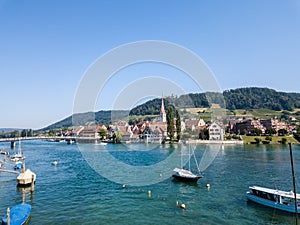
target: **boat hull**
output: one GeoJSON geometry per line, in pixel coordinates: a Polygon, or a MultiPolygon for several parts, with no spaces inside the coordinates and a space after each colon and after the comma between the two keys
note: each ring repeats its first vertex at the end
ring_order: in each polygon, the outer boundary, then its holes
{"type": "MultiPolygon", "coordinates": [[[[31,205],[27,204],[20,204],[16,205],[11,208],[10,209],[10,225],[22,225],[26,223],[29,219],[30,214],[31,210],[31,205]]],[[[7,215],[5,214],[2,219],[2,225],[6,225],[7,223],[7,215]]]]}
{"type": "MultiPolygon", "coordinates": [[[[252,201],[259,204],[266,206],[283,211],[292,213],[296,213],[294,204],[287,205],[279,203],[265,199],[258,197],[248,192],[246,195],[248,200],[252,201]]],[[[298,204],[298,212],[300,212],[300,208],[298,204]]]]}
{"type": "Polygon", "coordinates": [[[190,177],[186,177],[174,174],[173,173],[172,177],[180,181],[187,182],[197,182],[201,177],[202,176],[190,177]]]}

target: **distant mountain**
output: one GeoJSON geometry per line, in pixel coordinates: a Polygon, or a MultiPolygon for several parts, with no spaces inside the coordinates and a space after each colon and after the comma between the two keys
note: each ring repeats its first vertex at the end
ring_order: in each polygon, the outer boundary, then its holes
{"type": "Polygon", "coordinates": [[[16,130],[17,131],[21,131],[24,129],[20,128],[0,128],[0,132],[6,132],[4,133],[9,132],[11,132],[16,130]]]}
{"type": "MultiPolygon", "coordinates": [[[[249,87],[247,88],[242,88],[227,90],[222,93],[215,93],[211,92],[203,93],[195,93],[183,95],[176,97],[168,97],[164,98],[165,109],[167,110],[168,106],[172,104],[179,108],[206,108],[211,106],[211,104],[217,104],[224,108],[226,107],[228,110],[245,109],[245,110],[252,109],[269,109],[278,111],[283,110],[291,111],[296,108],[300,108],[300,93],[294,93],[278,92],[272,89],[266,88],[249,87]]],[[[143,116],[148,115],[159,115],[161,106],[161,98],[156,98],[134,108],[129,111],[124,110],[114,111],[116,110],[103,111],[99,111],[95,113],[91,112],[75,114],[73,118],[71,116],[40,130],[58,129],[64,127],[68,127],[82,125],[88,125],[93,123],[100,124],[110,124],[115,121],[126,118],[128,116],[139,115],[143,116]]]]}

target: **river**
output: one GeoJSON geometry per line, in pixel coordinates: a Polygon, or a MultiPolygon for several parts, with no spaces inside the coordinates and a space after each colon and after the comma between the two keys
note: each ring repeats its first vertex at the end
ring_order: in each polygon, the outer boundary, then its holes
{"type": "MultiPolygon", "coordinates": [[[[117,145],[109,144],[105,146],[88,144],[78,148],[77,144],[56,143],[41,141],[22,141],[22,150],[26,158],[26,167],[36,173],[37,179],[34,193],[27,191],[23,194],[16,186],[16,174],[0,173],[0,213],[4,214],[7,208],[21,202],[24,194],[26,203],[33,205],[29,224],[33,225],[38,224],[294,224],[295,216],[291,214],[269,208],[247,201],[245,194],[249,186],[254,185],[285,190],[292,190],[293,186],[288,145],[224,145],[217,151],[213,152],[208,160],[203,160],[207,155],[207,145],[197,145],[195,150],[196,156],[204,177],[195,184],[190,184],[174,181],[167,172],[173,165],[165,163],[168,159],[176,154],[176,164],[180,155],[176,146],[163,145],[117,145]],[[156,166],[152,166],[160,163],[164,164],[167,169],[158,173],[156,166]],[[177,201],[186,205],[186,210],[181,209],[176,205],[177,201]],[[58,161],[57,167],[50,164],[54,161],[58,161]],[[209,190],[205,184],[210,184],[209,190]]],[[[297,186],[299,187],[300,177],[300,145],[293,145],[297,186]]],[[[0,143],[0,148],[8,148],[10,143],[0,143]]],[[[13,164],[5,164],[4,169],[12,169],[13,164]]],[[[196,168],[195,163],[191,163],[191,168],[196,168]]]]}

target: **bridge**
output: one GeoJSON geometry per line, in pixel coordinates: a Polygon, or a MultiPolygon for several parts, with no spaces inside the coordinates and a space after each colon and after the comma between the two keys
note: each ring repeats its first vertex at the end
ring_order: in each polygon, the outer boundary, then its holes
{"type": "Polygon", "coordinates": [[[0,138],[0,142],[10,142],[11,144],[11,148],[13,148],[15,147],[15,143],[19,141],[38,140],[46,140],[56,142],[62,141],[66,141],[69,144],[73,143],[72,142],[91,143],[97,143],[99,140],[99,138],[95,137],[91,137],[65,136],[34,136],[32,137],[23,137],[5,138],[0,138]]]}

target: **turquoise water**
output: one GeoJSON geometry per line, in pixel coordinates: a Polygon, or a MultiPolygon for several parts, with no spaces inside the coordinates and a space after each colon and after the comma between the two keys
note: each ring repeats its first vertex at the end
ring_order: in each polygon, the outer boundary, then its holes
{"type": "MultiPolygon", "coordinates": [[[[95,172],[82,156],[76,145],[68,145],[64,143],[54,143],[38,141],[23,141],[22,149],[27,158],[25,165],[37,174],[35,192],[26,191],[25,195],[26,203],[32,204],[32,210],[30,224],[161,224],[285,224],[294,224],[294,215],[267,208],[247,201],[245,196],[248,186],[256,185],[287,190],[292,190],[292,183],[290,162],[288,146],[276,145],[232,145],[224,146],[218,153],[215,159],[203,173],[204,178],[200,179],[197,184],[188,184],[174,181],[171,177],[167,179],[163,176],[161,181],[147,186],[127,186],[123,189],[121,184],[115,183],[95,172]],[[187,209],[183,210],[176,206],[176,201],[186,203],[187,209]],[[58,160],[58,166],[52,166],[51,162],[58,160]],[[207,183],[211,185],[210,189],[205,188],[207,183]],[[152,196],[147,196],[150,189],[152,196]]],[[[86,145],[83,147],[95,152],[95,159],[101,160],[105,147],[116,159],[135,166],[150,165],[162,161],[174,152],[174,148],[169,146],[152,146],[148,152],[141,149],[148,149],[150,145],[142,145],[132,146],[138,151],[128,150],[124,145],[111,145],[104,146],[86,145]]],[[[16,188],[16,174],[0,173],[0,213],[4,215],[6,208],[22,202],[22,192],[16,188]]],[[[299,187],[300,161],[300,146],[294,146],[294,157],[297,183],[299,187]]],[[[196,155],[199,162],[203,156],[206,145],[198,145],[196,149],[196,155]]],[[[118,170],[115,165],[111,165],[108,160],[101,163],[114,170],[118,170]]],[[[128,174],[125,178],[129,180],[140,174],[128,174]]],[[[1,143],[0,148],[4,147],[8,149],[10,143],[1,143]]],[[[5,165],[6,169],[11,169],[13,165],[5,165]]],[[[144,177],[147,181],[150,177],[144,177]]]]}

